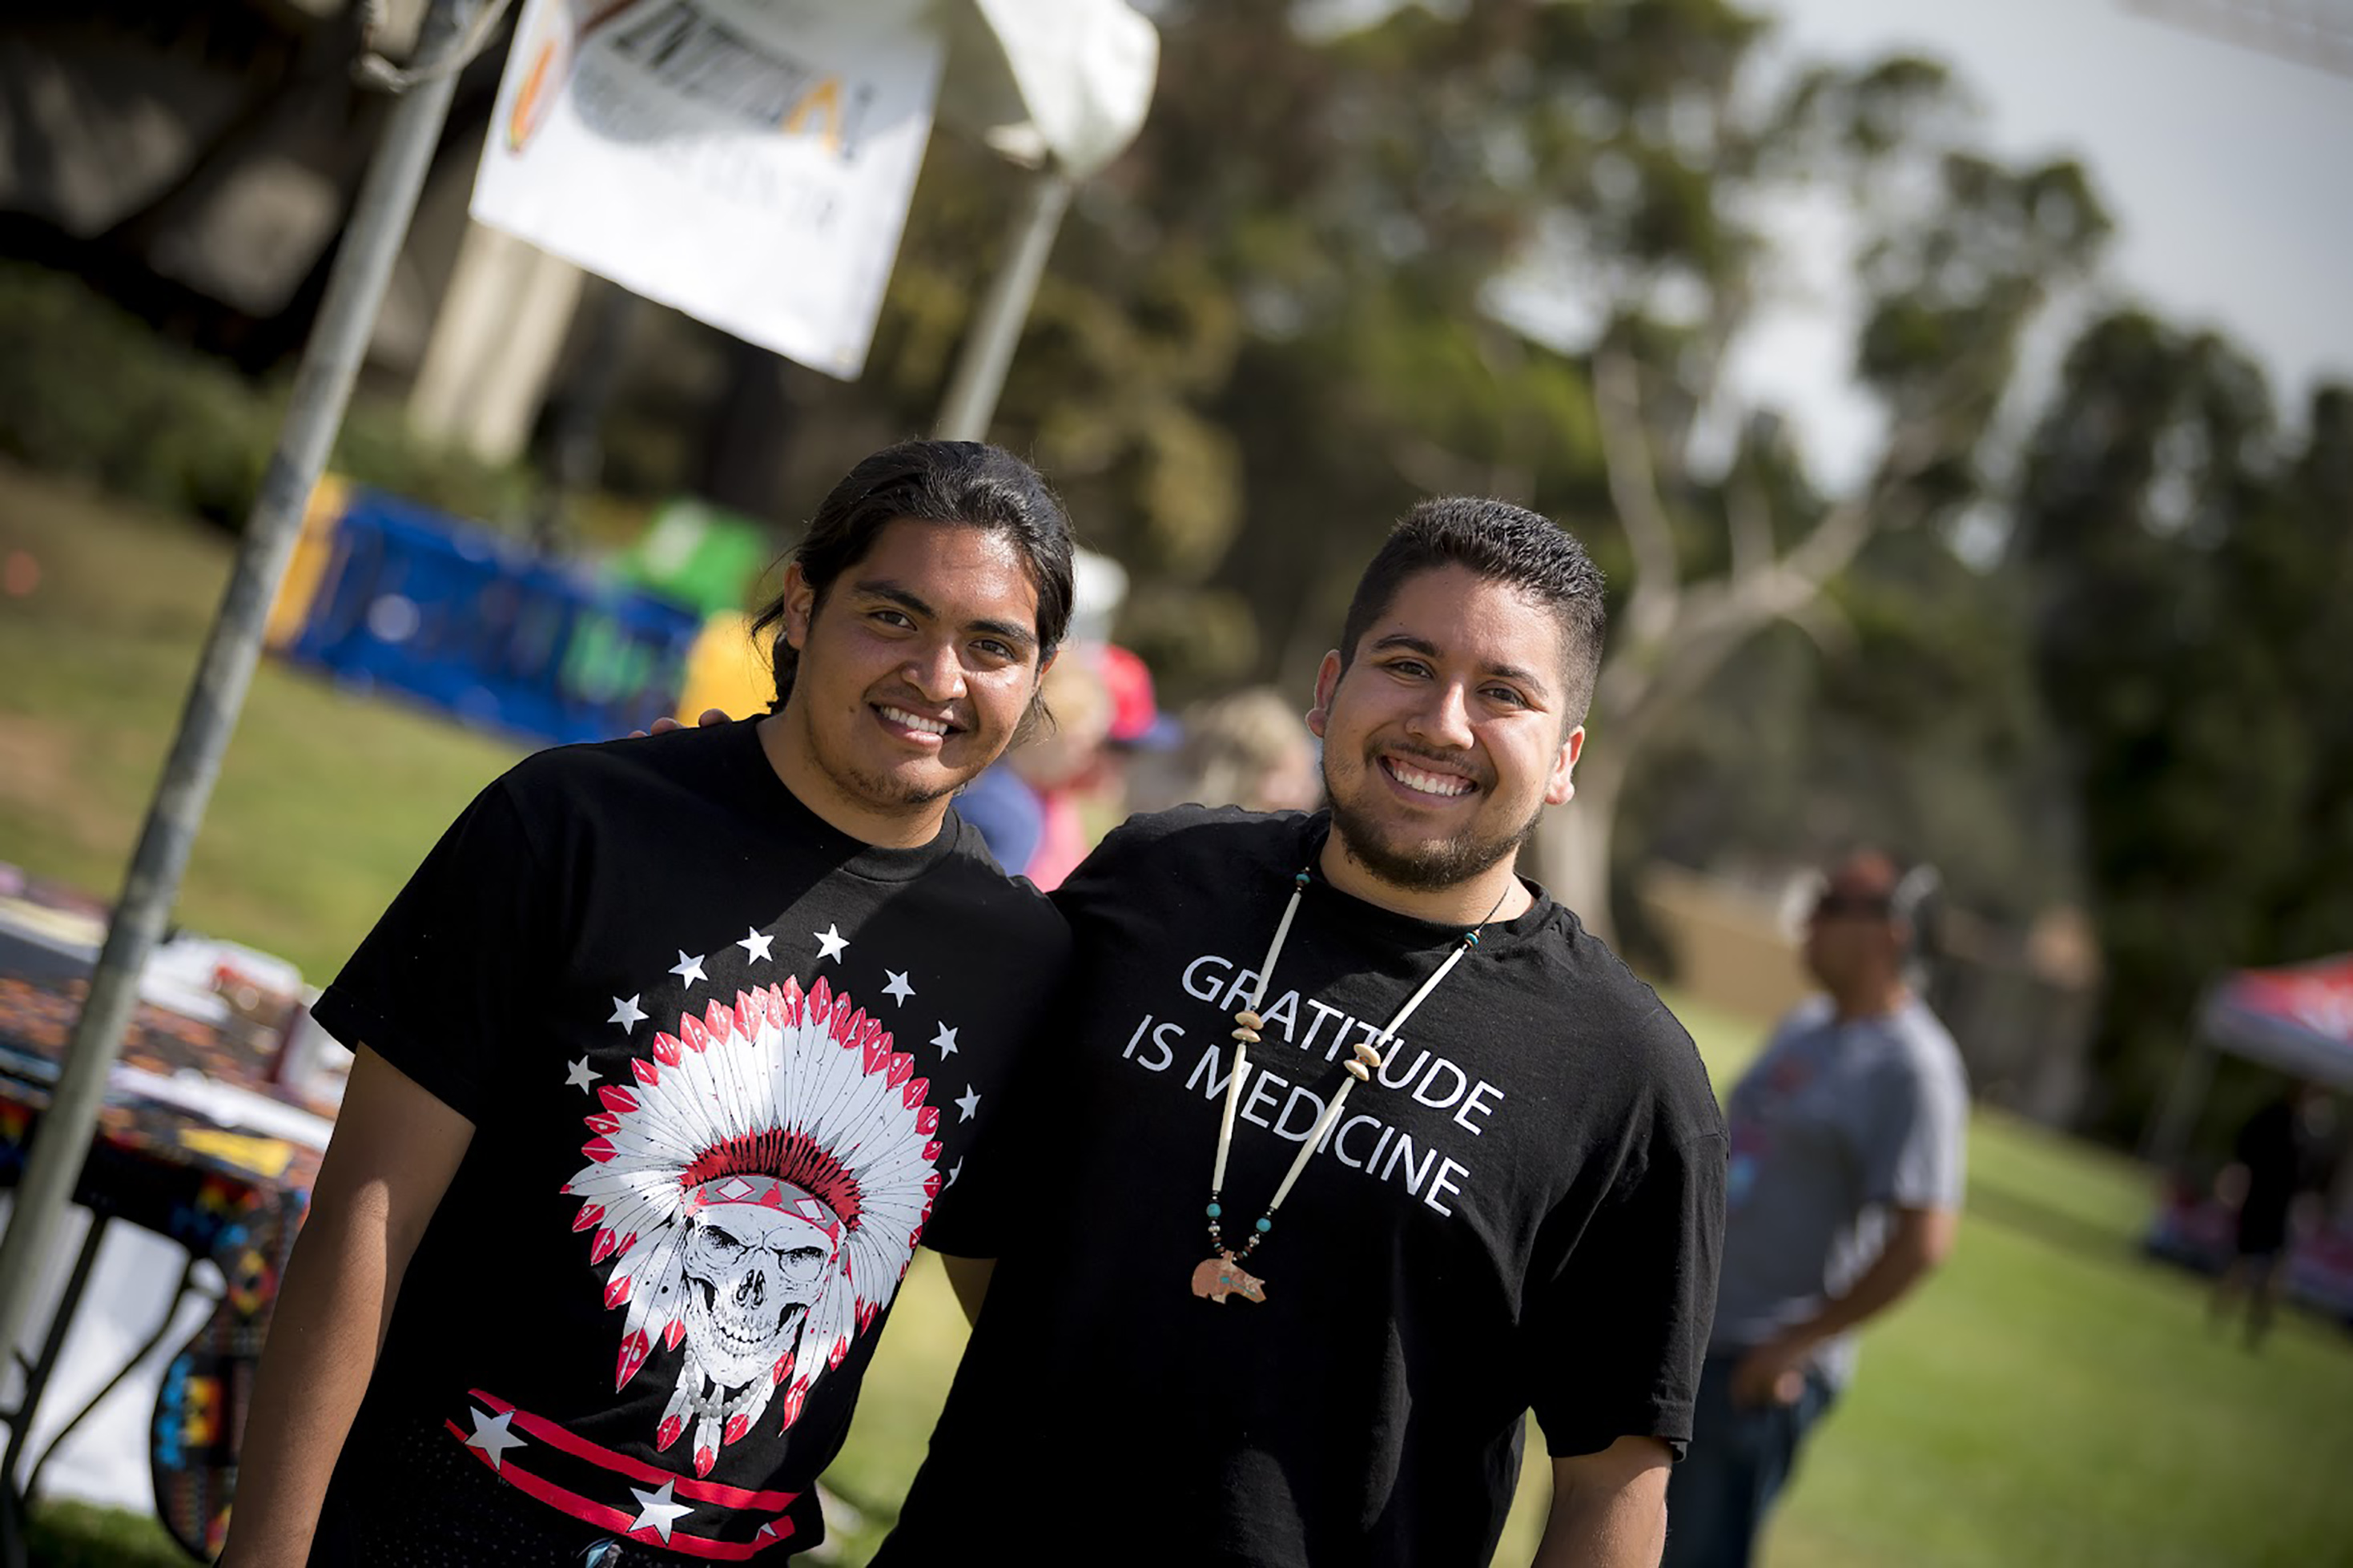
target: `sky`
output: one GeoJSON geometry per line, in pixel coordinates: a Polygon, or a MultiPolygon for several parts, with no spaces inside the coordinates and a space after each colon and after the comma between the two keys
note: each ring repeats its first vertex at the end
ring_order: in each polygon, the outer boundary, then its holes
{"type": "MultiPolygon", "coordinates": [[[[2170,320],[2222,330],[2266,367],[2284,414],[2295,423],[2316,379],[2353,380],[2353,79],[2160,22],[2108,0],[1775,0],[1781,51],[1858,61],[1902,47],[1950,64],[1980,102],[1989,145],[2009,157],[2073,155],[2086,163],[2117,226],[2106,275],[2111,297],[2142,300],[2170,320]]],[[[1823,478],[1852,479],[1868,450],[1873,421],[1846,384],[1841,258],[1834,246],[1797,244],[1781,294],[1736,360],[1735,384],[1791,409],[1823,478]]],[[[2307,8],[2337,14],[2353,39],[2353,0],[2308,0],[2307,8]]],[[[2046,375],[2062,345],[2052,335],[2034,369],[2046,375]]]]}

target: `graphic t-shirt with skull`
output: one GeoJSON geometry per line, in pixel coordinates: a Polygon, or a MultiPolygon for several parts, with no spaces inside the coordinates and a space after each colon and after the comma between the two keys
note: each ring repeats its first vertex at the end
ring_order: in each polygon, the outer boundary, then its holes
{"type": "Polygon", "coordinates": [[[877,850],[829,828],[782,786],[748,723],[532,756],[486,790],[451,827],[314,1010],[338,1038],[369,1047],[476,1125],[471,1145],[408,1268],[385,1351],[332,1484],[313,1560],[420,1563],[778,1559],[823,1539],[813,1480],[842,1443],[865,1364],[919,1240],[959,1256],[996,1256],[1009,1215],[989,1189],[1007,1163],[991,1142],[1003,1100],[1067,952],[1062,922],[1033,889],[1007,880],[958,818],[923,849],[877,850]]]}

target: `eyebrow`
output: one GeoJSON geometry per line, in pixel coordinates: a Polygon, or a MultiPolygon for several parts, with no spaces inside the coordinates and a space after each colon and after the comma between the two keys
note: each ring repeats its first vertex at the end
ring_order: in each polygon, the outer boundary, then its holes
{"type": "MultiPolygon", "coordinates": [[[[922,597],[889,581],[867,580],[852,584],[852,592],[863,596],[889,601],[927,619],[940,620],[940,612],[922,597]]],[[[991,618],[983,618],[966,622],[962,630],[993,636],[1025,650],[1035,650],[1039,642],[1034,631],[1017,623],[991,618]]]]}
{"type": "MultiPolygon", "coordinates": [[[[1524,686],[1538,696],[1549,697],[1551,689],[1535,671],[1518,666],[1490,664],[1482,667],[1482,675],[1486,678],[1504,679],[1524,686]]],[[[1435,662],[1443,658],[1438,646],[1425,638],[1407,633],[1392,633],[1376,639],[1371,647],[1374,652],[1395,648],[1415,652],[1435,662]]]]}

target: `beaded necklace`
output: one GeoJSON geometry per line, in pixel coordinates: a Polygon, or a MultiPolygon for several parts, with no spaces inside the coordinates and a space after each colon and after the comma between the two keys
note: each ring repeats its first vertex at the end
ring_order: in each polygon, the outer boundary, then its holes
{"type": "Polygon", "coordinates": [[[1193,1291],[1221,1304],[1230,1293],[1250,1301],[1263,1301],[1263,1282],[1241,1268],[1272,1230],[1273,1215],[1339,1116],[1350,1090],[1359,1082],[1367,1082],[1383,1063],[1382,1048],[1479,941],[1481,932],[1511,890],[1509,883],[1480,923],[1464,931],[1456,947],[1385,1024],[1375,1040],[1356,1042],[1352,1058],[1343,1064],[1346,1076],[1323,1111],[1239,1252],[1226,1246],[1222,1233],[1222,1192],[1236,1118],[1250,1068],[1248,1047],[1261,1042],[1264,1020],[1260,1012],[1285,941],[1312,875],[1303,868],[1293,877],[1292,892],[1258,972],[1248,1005],[1235,1014],[1233,1065],[1221,1113],[1207,1216],[1212,1257],[1197,1265],[1193,1277],[1193,1291]]]}

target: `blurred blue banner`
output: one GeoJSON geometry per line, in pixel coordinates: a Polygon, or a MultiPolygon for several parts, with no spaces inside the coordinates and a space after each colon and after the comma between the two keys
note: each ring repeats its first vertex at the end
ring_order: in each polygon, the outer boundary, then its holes
{"type": "Polygon", "coordinates": [[[357,489],[329,527],[327,561],[298,625],[280,645],[284,656],[325,670],[348,686],[391,689],[473,725],[553,743],[616,738],[676,709],[689,651],[702,626],[695,612],[630,586],[598,581],[580,568],[540,558],[519,542],[387,496],[357,489]]]}

